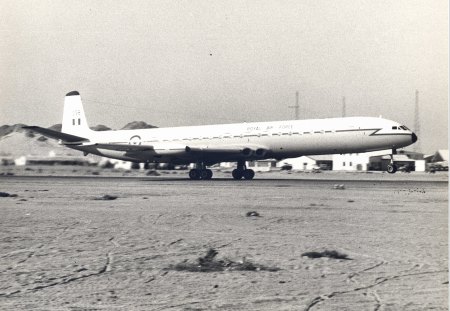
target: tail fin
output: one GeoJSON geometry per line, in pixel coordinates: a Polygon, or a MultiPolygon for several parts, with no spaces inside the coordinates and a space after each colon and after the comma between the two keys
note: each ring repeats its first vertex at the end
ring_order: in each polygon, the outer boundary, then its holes
{"type": "Polygon", "coordinates": [[[82,137],[89,138],[92,131],[90,129],[87,122],[82,104],[81,97],[78,91],[73,91],[66,94],[64,104],[64,110],[63,114],[62,127],[61,132],[82,137]]]}

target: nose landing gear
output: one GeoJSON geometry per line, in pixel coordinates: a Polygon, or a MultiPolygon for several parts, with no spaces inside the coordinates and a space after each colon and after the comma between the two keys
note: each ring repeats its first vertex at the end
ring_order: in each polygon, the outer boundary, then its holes
{"type": "Polygon", "coordinates": [[[397,169],[397,166],[394,164],[389,164],[387,167],[387,172],[391,174],[392,174],[396,173],[397,169]]]}
{"type": "Polygon", "coordinates": [[[398,168],[397,167],[394,163],[393,155],[398,153],[396,149],[392,149],[392,154],[389,156],[391,157],[390,164],[389,163],[387,167],[387,171],[389,174],[393,174],[396,173],[398,168]]]}

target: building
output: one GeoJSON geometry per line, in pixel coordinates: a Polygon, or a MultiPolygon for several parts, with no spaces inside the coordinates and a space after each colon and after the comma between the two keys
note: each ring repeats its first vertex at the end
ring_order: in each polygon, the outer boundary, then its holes
{"type": "Polygon", "coordinates": [[[372,157],[390,154],[392,150],[381,150],[383,151],[378,151],[362,153],[342,154],[335,154],[332,156],[333,164],[333,170],[340,171],[364,171],[371,170],[370,163],[370,158],[372,157]]]}
{"type": "Polygon", "coordinates": [[[448,171],[448,157],[449,153],[448,150],[439,150],[434,153],[435,154],[429,155],[424,157],[426,164],[427,169],[431,171],[441,170],[448,171]]]}
{"type": "Polygon", "coordinates": [[[269,171],[277,165],[277,161],[273,159],[268,159],[266,160],[254,161],[250,161],[246,162],[247,169],[248,168],[253,170],[256,172],[260,172],[269,171]]]}
{"type": "Polygon", "coordinates": [[[307,170],[320,169],[317,165],[316,161],[313,157],[307,156],[300,156],[302,157],[284,159],[284,160],[278,162],[276,166],[280,168],[284,166],[291,166],[291,169],[296,170],[307,170]]]}
{"type": "Polygon", "coordinates": [[[425,159],[427,162],[428,163],[443,162],[444,161],[448,162],[448,158],[449,154],[448,150],[442,150],[444,149],[436,151],[434,154],[425,157],[425,159]]]}
{"type": "MultiPolygon", "coordinates": [[[[424,157],[424,155],[420,153],[401,150],[397,154],[393,155],[393,159],[394,163],[400,171],[413,171],[424,172],[426,168],[424,157]]],[[[387,166],[391,163],[391,155],[386,153],[385,155],[377,156],[370,157],[369,170],[379,170],[383,171],[387,170],[387,166]]]]}
{"type": "Polygon", "coordinates": [[[309,156],[316,161],[316,165],[322,170],[333,170],[333,155],[319,155],[315,156],[309,156]]]}
{"type": "Polygon", "coordinates": [[[16,166],[40,165],[76,165],[81,166],[96,165],[96,162],[93,162],[91,159],[82,157],[71,157],[57,156],[51,157],[29,156],[22,156],[13,160],[16,166]]]}

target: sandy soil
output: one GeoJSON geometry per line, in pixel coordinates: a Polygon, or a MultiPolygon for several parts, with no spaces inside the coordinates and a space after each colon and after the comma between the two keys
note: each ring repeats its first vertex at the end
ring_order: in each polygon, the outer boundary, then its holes
{"type": "Polygon", "coordinates": [[[224,179],[190,182],[183,175],[168,174],[158,177],[36,177],[0,176],[0,190],[18,197],[0,197],[0,310],[332,310],[448,310],[447,175],[425,175],[403,174],[391,179],[382,174],[349,175],[341,174],[293,174],[276,173],[249,182],[224,179]],[[184,262],[193,263],[210,248],[218,250],[218,259],[250,262],[281,269],[275,272],[251,271],[191,272],[174,270],[169,267],[184,262]],[[335,250],[348,255],[352,260],[322,258],[312,259],[301,255],[307,251],[335,250]],[[117,196],[116,201],[93,200],[106,194],[117,196]],[[257,211],[262,217],[245,217],[248,211],[257,211]],[[346,189],[335,189],[335,184],[343,184],[346,189]]]}

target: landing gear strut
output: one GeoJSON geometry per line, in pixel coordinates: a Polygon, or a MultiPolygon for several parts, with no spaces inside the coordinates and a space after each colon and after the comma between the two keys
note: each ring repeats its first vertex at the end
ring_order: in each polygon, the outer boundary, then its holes
{"type": "Polygon", "coordinates": [[[398,153],[397,152],[396,149],[392,149],[392,154],[390,156],[391,158],[390,163],[387,167],[387,171],[389,174],[393,174],[396,173],[397,169],[397,167],[394,163],[393,155],[398,153]]]}
{"type": "Polygon", "coordinates": [[[247,180],[250,180],[254,178],[255,174],[255,173],[253,170],[249,169],[247,169],[245,165],[245,161],[241,161],[243,160],[237,162],[237,169],[235,169],[232,171],[232,175],[234,179],[239,180],[243,178],[247,180]]]}
{"type": "Polygon", "coordinates": [[[199,179],[205,180],[209,180],[212,178],[213,174],[213,173],[209,168],[208,170],[204,164],[205,163],[197,163],[195,168],[190,170],[189,173],[189,178],[192,180],[201,180],[199,179]]]}

